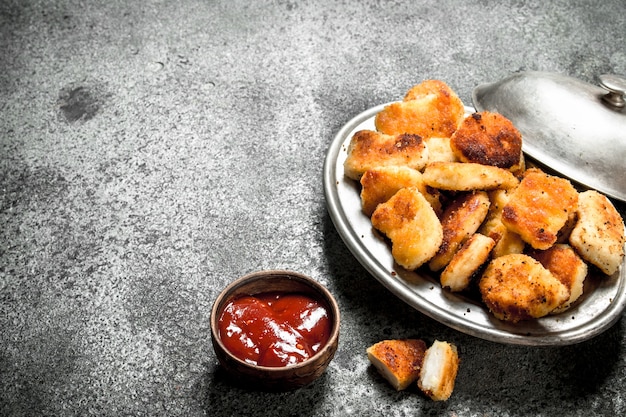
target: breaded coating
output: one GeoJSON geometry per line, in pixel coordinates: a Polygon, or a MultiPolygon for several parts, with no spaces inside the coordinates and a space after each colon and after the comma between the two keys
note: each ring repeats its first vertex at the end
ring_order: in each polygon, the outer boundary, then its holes
{"type": "Polygon", "coordinates": [[[379,205],[371,216],[371,220],[373,227],[385,234],[391,241],[393,258],[401,266],[408,270],[414,270],[432,258],[437,251],[443,239],[443,230],[438,217],[430,204],[417,188],[403,188],[386,202],[379,205]]]}
{"type": "Polygon", "coordinates": [[[624,257],[624,250],[625,236],[623,220],[609,199],[596,191],[591,190],[580,193],[578,203],[578,220],[569,237],[569,242],[581,256],[585,260],[599,268],[605,274],[612,275],[619,269],[624,257]]]}
{"type": "Polygon", "coordinates": [[[511,253],[522,253],[525,248],[525,243],[518,234],[508,229],[502,222],[502,210],[509,199],[510,190],[501,189],[488,192],[491,203],[487,217],[479,229],[479,233],[483,234],[492,238],[496,243],[492,251],[492,257],[497,257],[511,253]]]}
{"type": "Polygon", "coordinates": [[[429,263],[429,268],[433,271],[437,271],[445,267],[450,261],[462,243],[466,241],[470,236],[476,232],[485,218],[488,212],[490,203],[487,192],[482,191],[465,193],[460,195],[451,202],[449,206],[445,208],[441,220],[441,224],[443,232],[443,238],[438,250],[429,263]]]}
{"type": "Polygon", "coordinates": [[[479,282],[479,288],[484,302],[497,319],[514,323],[523,320],[542,317],[548,314],[568,300],[570,296],[568,288],[563,284],[547,269],[542,266],[540,262],[525,254],[510,254],[493,259],[488,265],[479,282]]]}
{"type": "Polygon", "coordinates": [[[572,247],[566,244],[557,244],[546,250],[530,250],[529,255],[537,260],[568,288],[570,292],[570,297],[560,306],[553,310],[553,313],[559,313],[568,309],[583,293],[584,282],[587,275],[588,269],[587,265],[574,250],[572,247]]]}
{"type": "Polygon", "coordinates": [[[502,168],[474,163],[450,162],[434,162],[428,164],[423,173],[423,177],[426,184],[434,188],[453,191],[490,190],[502,188],[507,189],[515,187],[519,184],[519,180],[509,171],[502,168]]]}
{"type": "Polygon", "coordinates": [[[511,230],[519,234],[523,240],[536,249],[546,249],[555,243],[559,232],[567,222],[570,214],[576,210],[578,202],[578,193],[568,180],[547,174],[536,168],[531,168],[526,171],[520,184],[511,194],[508,202],[504,207],[502,213],[502,222],[511,230]]]}
{"type": "Polygon", "coordinates": [[[460,361],[456,346],[450,343],[436,340],[426,352],[418,381],[418,387],[433,400],[438,401],[445,401],[449,399],[454,389],[456,377],[458,372],[460,361]]]}
{"type": "Polygon", "coordinates": [[[427,347],[425,341],[418,339],[398,339],[394,340],[383,340],[371,346],[367,349],[367,355],[369,360],[383,377],[397,390],[404,390],[419,378],[421,367],[427,347]]]}
{"type": "Polygon", "coordinates": [[[432,137],[428,138],[424,138],[424,140],[428,149],[428,163],[437,162],[458,162],[459,160],[452,150],[450,143],[451,138],[443,137],[432,137]]]}
{"type": "Polygon", "coordinates": [[[464,243],[454,255],[451,260],[440,275],[440,282],[443,288],[448,288],[454,292],[462,291],[468,288],[472,278],[486,261],[488,260],[495,243],[493,239],[478,233],[475,233],[464,243]]]}
{"type": "Polygon", "coordinates": [[[379,204],[385,202],[395,194],[400,188],[415,187],[420,191],[433,207],[436,213],[441,213],[440,192],[427,186],[423,181],[422,174],[418,171],[408,167],[400,166],[390,166],[374,168],[365,172],[361,178],[360,182],[362,187],[360,192],[363,212],[369,217],[379,204]]]}
{"type": "Polygon", "coordinates": [[[463,104],[454,91],[441,80],[427,80],[409,89],[402,102],[396,102],[387,106],[375,116],[375,125],[377,130],[385,134],[394,135],[405,133],[417,134],[424,138],[436,136],[441,137],[450,137],[463,119],[465,112],[463,104]]]}
{"type": "Polygon", "coordinates": [[[498,113],[485,111],[474,113],[466,118],[452,136],[450,144],[451,148],[460,161],[494,166],[510,170],[518,173],[522,167],[523,156],[522,151],[522,136],[509,119],[498,113]]]}
{"type": "Polygon", "coordinates": [[[359,180],[363,173],[373,168],[383,166],[406,166],[422,171],[428,160],[428,151],[420,136],[411,134],[386,135],[378,132],[367,130],[363,130],[355,133],[351,140],[347,151],[348,155],[344,163],[344,174],[353,180],[359,180]]]}

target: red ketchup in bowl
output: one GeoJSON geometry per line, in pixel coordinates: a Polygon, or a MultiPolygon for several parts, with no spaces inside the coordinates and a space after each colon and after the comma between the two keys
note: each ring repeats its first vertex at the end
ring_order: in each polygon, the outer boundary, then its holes
{"type": "Polygon", "coordinates": [[[268,292],[249,296],[242,296],[230,301],[225,307],[219,319],[219,330],[220,338],[228,350],[237,357],[251,364],[269,367],[278,367],[297,364],[316,354],[327,342],[332,329],[327,307],[320,301],[308,295],[297,293],[268,292]]]}

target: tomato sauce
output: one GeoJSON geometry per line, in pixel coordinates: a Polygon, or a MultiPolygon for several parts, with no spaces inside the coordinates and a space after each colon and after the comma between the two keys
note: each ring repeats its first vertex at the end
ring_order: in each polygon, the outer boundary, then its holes
{"type": "Polygon", "coordinates": [[[272,292],[237,298],[229,302],[224,309],[219,319],[219,328],[220,338],[230,352],[246,362],[262,366],[277,367],[297,364],[316,354],[327,343],[331,329],[331,323],[327,307],[321,302],[308,295],[297,293],[284,293],[272,292]]]}

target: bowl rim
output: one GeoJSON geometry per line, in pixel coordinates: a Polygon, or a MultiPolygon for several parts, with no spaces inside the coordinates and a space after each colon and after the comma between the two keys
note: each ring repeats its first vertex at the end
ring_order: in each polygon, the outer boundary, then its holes
{"type": "MultiPolygon", "coordinates": [[[[338,344],[340,325],[340,312],[338,304],[330,291],[322,284],[310,276],[290,270],[280,269],[264,270],[248,273],[236,279],[226,286],[215,298],[211,311],[210,322],[212,340],[219,345],[220,349],[228,355],[229,359],[235,361],[240,365],[253,370],[276,373],[283,372],[296,372],[300,369],[308,367],[335,345],[338,344]],[[278,279],[282,278],[293,279],[309,286],[319,294],[327,305],[332,316],[331,332],[327,341],[321,349],[314,355],[301,362],[291,365],[271,367],[253,364],[241,359],[228,350],[219,336],[219,317],[221,313],[220,308],[225,302],[230,294],[240,287],[248,283],[264,279],[265,278],[273,278],[278,279]]],[[[263,292],[262,291],[251,293],[252,296],[263,292]]]]}

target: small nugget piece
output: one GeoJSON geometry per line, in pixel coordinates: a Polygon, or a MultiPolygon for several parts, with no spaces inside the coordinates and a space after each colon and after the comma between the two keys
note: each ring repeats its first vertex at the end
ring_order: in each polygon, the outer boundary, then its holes
{"type": "Polygon", "coordinates": [[[425,144],[420,136],[411,134],[386,135],[379,132],[363,130],[355,133],[351,140],[347,151],[348,155],[344,163],[344,172],[347,177],[358,181],[364,173],[373,168],[383,166],[406,166],[419,170],[423,169],[428,160],[428,151],[425,144]]]}
{"type": "Polygon", "coordinates": [[[449,162],[434,162],[428,164],[423,173],[423,178],[427,185],[439,189],[454,191],[489,190],[514,188],[519,184],[519,180],[509,171],[505,169],[492,166],[475,163],[449,162]]]}
{"type": "Polygon", "coordinates": [[[436,341],[427,349],[422,365],[418,382],[418,387],[433,400],[438,401],[445,401],[449,399],[453,391],[460,361],[456,346],[450,343],[441,341],[436,341]]]}
{"type": "Polygon", "coordinates": [[[495,245],[494,239],[475,232],[462,246],[455,254],[440,276],[440,282],[443,288],[448,288],[454,292],[462,291],[468,288],[473,276],[488,259],[491,252],[495,245]]]}
{"type": "Polygon", "coordinates": [[[526,171],[520,184],[511,194],[508,202],[504,207],[502,213],[502,222],[511,230],[519,234],[523,240],[536,249],[547,249],[556,242],[559,231],[565,226],[571,213],[577,209],[578,201],[578,193],[568,180],[547,174],[536,168],[531,168],[526,171]]]}
{"type": "Polygon", "coordinates": [[[486,111],[474,113],[466,118],[452,136],[450,145],[453,151],[460,161],[477,163],[507,169],[513,172],[519,172],[523,165],[522,142],[522,137],[520,133],[514,126],[511,121],[501,114],[486,111]]]}
{"type": "Polygon", "coordinates": [[[396,102],[389,105],[375,116],[375,125],[377,130],[386,134],[392,135],[406,133],[416,134],[424,138],[435,136],[442,137],[450,137],[464,118],[465,110],[462,102],[453,90],[441,80],[427,80],[409,89],[402,102],[396,102]]]}
{"type": "Polygon", "coordinates": [[[429,263],[429,268],[433,271],[437,271],[443,268],[449,263],[461,244],[467,240],[470,236],[476,232],[485,218],[488,212],[490,203],[487,192],[481,191],[475,191],[477,192],[466,193],[459,196],[445,209],[441,219],[441,224],[443,232],[443,238],[440,246],[437,252],[429,263]]]}
{"type": "Polygon", "coordinates": [[[612,275],[617,271],[622,262],[624,256],[625,228],[623,220],[613,205],[607,197],[594,190],[589,190],[579,194],[578,207],[578,220],[569,237],[569,242],[585,260],[596,266],[605,274],[612,275]]]}
{"type": "Polygon", "coordinates": [[[371,346],[367,349],[368,358],[382,376],[398,391],[405,389],[413,383],[416,382],[419,377],[422,364],[427,347],[425,341],[418,339],[401,339],[399,340],[383,340],[371,346]]]}
{"type": "Polygon", "coordinates": [[[548,270],[542,266],[540,262],[525,254],[508,254],[492,260],[487,267],[480,280],[479,287],[483,300],[495,317],[501,320],[515,323],[521,320],[543,317],[550,313],[569,299],[570,295],[568,288],[564,285],[548,270]]]}
{"type": "Polygon", "coordinates": [[[385,234],[391,241],[393,257],[398,264],[408,270],[414,270],[432,258],[437,251],[443,239],[443,231],[440,221],[432,207],[423,195],[415,188],[403,188],[386,202],[379,205],[372,215],[371,220],[373,227],[385,234]]]}
{"type": "Polygon", "coordinates": [[[441,210],[440,193],[436,190],[426,186],[419,171],[403,166],[389,166],[374,168],[365,172],[361,178],[361,194],[362,210],[367,216],[371,215],[378,205],[385,202],[395,194],[400,188],[416,187],[426,198],[438,214],[441,210]]]}
{"type": "Polygon", "coordinates": [[[584,282],[587,275],[588,269],[587,265],[575,251],[572,247],[566,244],[557,244],[546,250],[533,250],[529,252],[530,256],[537,260],[568,288],[570,292],[570,296],[568,300],[560,306],[553,310],[553,313],[559,313],[568,309],[583,293],[584,282]]]}
{"type": "Polygon", "coordinates": [[[509,196],[510,190],[499,189],[489,192],[489,196],[491,203],[487,217],[481,226],[478,231],[483,234],[492,238],[496,243],[492,251],[492,257],[494,258],[511,253],[521,253],[524,251],[526,244],[518,234],[508,229],[502,222],[502,209],[509,200],[509,196]]]}

